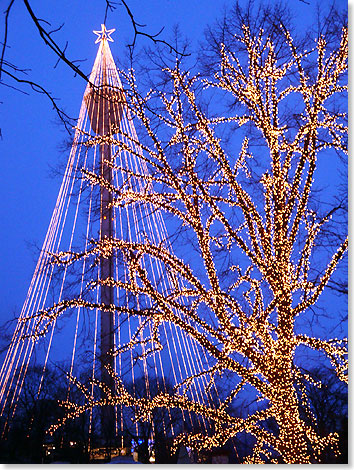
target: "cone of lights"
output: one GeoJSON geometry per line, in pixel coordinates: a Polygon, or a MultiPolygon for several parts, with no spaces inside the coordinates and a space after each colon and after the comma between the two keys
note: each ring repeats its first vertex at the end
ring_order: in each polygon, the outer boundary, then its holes
{"type": "MultiPolygon", "coordinates": [[[[84,369],[90,378],[90,386],[82,390],[89,402],[96,401],[100,406],[100,432],[106,443],[123,445],[124,426],[134,426],[138,436],[140,423],[134,416],[134,405],[124,402],[124,384],[128,384],[131,398],[142,394],[144,400],[151,401],[157,393],[166,394],[173,389],[180,390],[201,406],[208,406],[211,395],[205,374],[199,375],[207,363],[207,358],[195,340],[176,327],[174,323],[159,322],[159,313],[148,296],[134,295],[124,287],[132,283],[124,253],[118,249],[120,239],[132,244],[147,241],[172,253],[162,213],[147,202],[125,205],[114,204],[114,197],[122,190],[149,194],[148,169],[140,157],[142,153],[117,70],[109,46],[112,30],[107,31],[103,25],[98,37],[99,49],[83,98],[74,138],[55,206],[30,286],[10,345],[1,369],[0,380],[1,412],[9,429],[29,371],[34,367],[40,368],[36,393],[40,400],[47,369],[54,363],[60,363],[64,374],[69,377],[67,394],[68,400],[74,383],[82,387],[76,379],[84,369]],[[134,152],[122,150],[124,145],[117,146],[117,139],[126,139],[130,146],[134,141],[134,152]],[[188,377],[193,379],[181,386],[188,377]],[[139,311],[146,312],[139,317],[139,311]]],[[[173,437],[189,425],[204,431],[208,429],[207,419],[183,410],[179,422],[172,420],[170,410],[161,417],[164,434],[173,437]]],[[[162,292],[167,292],[178,281],[165,272],[159,260],[142,259],[142,266],[162,292]]],[[[89,427],[92,428],[93,410],[89,408],[89,427]]],[[[68,415],[75,417],[82,412],[79,407],[68,415]]]]}

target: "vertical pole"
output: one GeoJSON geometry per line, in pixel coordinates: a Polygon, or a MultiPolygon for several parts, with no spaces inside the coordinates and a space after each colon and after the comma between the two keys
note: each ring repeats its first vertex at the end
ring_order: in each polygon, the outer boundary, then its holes
{"type": "MultiPolygon", "coordinates": [[[[107,61],[106,50],[108,46],[106,38],[102,38],[102,60],[98,85],[98,89],[93,89],[85,98],[92,129],[99,136],[107,135],[112,124],[119,125],[123,110],[124,102],[122,94],[110,88],[107,75],[107,61]]],[[[107,370],[107,366],[114,371],[114,357],[110,353],[114,348],[114,314],[102,309],[100,317],[100,342],[101,382],[105,384],[114,396],[115,390],[114,380],[107,370]]],[[[112,196],[108,189],[101,185],[100,192],[100,240],[114,237],[114,213],[113,208],[109,207],[112,202],[112,196]]],[[[107,447],[113,446],[116,436],[115,410],[113,405],[107,405],[102,407],[101,420],[101,431],[107,447]]],[[[100,146],[100,176],[110,184],[113,184],[113,172],[109,164],[112,160],[111,144],[103,142],[100,146]]],[[[110,278],[114,278],[114,255],[107,257],[100,256],[100,279],[104,281],[110,278]]],[[[115,287],[107,285],[101,285],[100,292],[101,303],[108,306],[115,303],[115,287]]]]}
{"type": "MultiPolygon", "coordinates": [[[[114,395],[114,380],[106,368],[107,365],[114,371],[114,358],[112,353],[114,346],[114,319],[112,312],[101,310],[101,380],[110,390],[114,395]]],[[[100,239],[113,238],[113,208],[108,206],[112,201],[112,195],[107,188],[101,185],[100,204],[100,239]]],[[[101,425],[104,439],[107,446],[111,447],[115,439],[115,410],[113,405],[107,405],[102,408],[101,425]]],[[[112,156],[111,148],[110,144],[103,143],[100,147],[100,169],[101,175],[108,183],[112,184],[113,180],[112,169],[106,162],[111,162],[112,156]]],[[[99,118],[101,126],[100,134],[104,135],[108,133],[110,128],[110,115],[109,110],[110,108],[109,97],[104,97],[99,100],[102,104],[101,111],[99,118]]],[[[113,254],[107,258],[102,256],[100,260],[100,276],[103,281],[114,276],[114,261],[113,254]]],[[[110,305],[114,304],[114,287],[107,285],[101,285],[101,303],[105,305],[110,305]]],[[[103,54],[102,67],[103,72],[102,83],[102,92],[105,92],[105,85],[108,84],[106,60],[105,54],[103,54]]]]}
{"type": "MultiPolygon", "coordinates": [[[[105,367],[109,366],[111,370],[114,370],[114,358],[111,353],[114,347],[114,320],[112,312],[101,310],[101,380],[114,394],[114,380],[105,367]]],[[[113,235],[113,209],[108,207],[112,200],[112,196],[106,187],[101,186],[100,223],[100,236],[101,240],[106,237],[111,238],[113,235]]],[[[110,446],[114,439],[115,429],[115,408],[111,405],[103,407],[101,421],[102,419],[102,428],[105,440],[110,446]]],[[[112,170],[104,161],[111,161],[111,149],[109,144],[102,144],[100,148],[101,166],[101,176],[108,182],[112,183],[112,170]]],[[[100,262],[100,276],[103,281],[114,276],[114,260],[112,255],[107,258],[101,257],[100,262]]],[[[100,294],[101,296],[101,303],[105,305],[110,305],[114,304],[114,286],[102,285],[100,294]]]]}

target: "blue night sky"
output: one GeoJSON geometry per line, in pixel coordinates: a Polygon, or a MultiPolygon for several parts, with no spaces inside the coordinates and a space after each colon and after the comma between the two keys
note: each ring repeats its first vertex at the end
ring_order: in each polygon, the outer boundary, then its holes
{"type": "MultiPolygon", "coordinates": [[[[45,235],[61,181],[59,176],[51,177],[51,169],[67,159],[68,152],[60,150],[67,136],[47,97],[35,93],[26,87],[20,87],[27,95],[2,85],[0,89],[0,125],[2,136],[0,141],[1,155],[0,197],[2,203],[0,207],[0,324],[10,318],[16,310],[21,310],[36,262],[36,251],[30,248],[29,243],[40,247],[45,235]]],[[[7,60],[31,71],[27,77],[45,87],[53,96],[60,99],[59,103],[71,117],[78,115],[83,93],[86,85],[82,78],[78,77],[63,63],[54,68],[58,58],[43,43],[22,2],[16,0],[9,19],[8,48],[6,52],[7,60]]],[[[103,0],[74,1],[70,0],[31,0],[31,5],[37,16],[49,21],[54,29],[64,23],[63,27],[55,36],[57,43],[63,47],[68,40],[67,57],[72,60],[82,59],[81,68],[85,74],[90,72],[97,50],[92,29],[99,29],[104,17],[105,4],[103,0]]],[[[129,0],[128,3],[138,22],[146,24],[146,31],[153,34],[165,27],[160,39],[169,39],[172,35],[173,26],[178,24],[181,30],[191,41],[191,50],[196,52],[206,27],[222,15],[224,6],[231,6],[233,2],[209,0],[129,0]]],[[[133,32],[129,18],[122,6],[117,3],[116,11],[108,13],[107,28],[116,28],[111,46],[112,55],[116,58],[125,56],[126,44],[132,40],[133,32]]],[[[314,0],[308,0],[308,4],[298,0],[291,0],[291,6],[295,14],[297,26],[305,29],[310,26],[315,5],[314,0]]],[[[138,37],[137,47],[151,44],[138,37]]],[[[4,22],[1,18],[0,34],[3,38],[4,22]]],[[[321,7],[333,2],[322,0],[321,7]]],[[[1,2],[2,12],[8,2],[1,2]]],[[[337,3],[344,7],[344,0],[337,3]]],[[[335,167],[328,170],[333,173],[335,167]]]]}

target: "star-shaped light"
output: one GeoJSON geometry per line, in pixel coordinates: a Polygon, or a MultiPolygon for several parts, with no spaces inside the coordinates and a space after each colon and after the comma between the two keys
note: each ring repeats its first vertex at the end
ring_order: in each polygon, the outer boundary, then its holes
{"type": "Polygon", "coordinates": [[[115,30],[115,28],[111,29],[112,30],[107,30],[104,24],[101,24],[101,31],[94,31],[92,32],[98,36],[98,37],[95,42],[95,44],[105,39],[108,41],[112,42],[114,41],[110,36],[115,30]]]}

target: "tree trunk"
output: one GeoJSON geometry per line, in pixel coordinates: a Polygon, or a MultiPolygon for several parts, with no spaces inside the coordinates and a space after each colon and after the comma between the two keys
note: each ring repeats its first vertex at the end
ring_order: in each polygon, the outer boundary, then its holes
{"type": "Polygon", "coordinates": [[[287,343],[280,341],[280,347],[278,351],[277,358],[274,362],[273,377],[272,384],[275,391],[275,396],[273,403],[279,428],[279,444],[278,449],[282,456],[285,464],[301,464],[310,463],[310,457],[304,425],[299,415],[299,404],[297,394],[294,386],[292,366],[293,355],[292,350],[287,343]]]}

